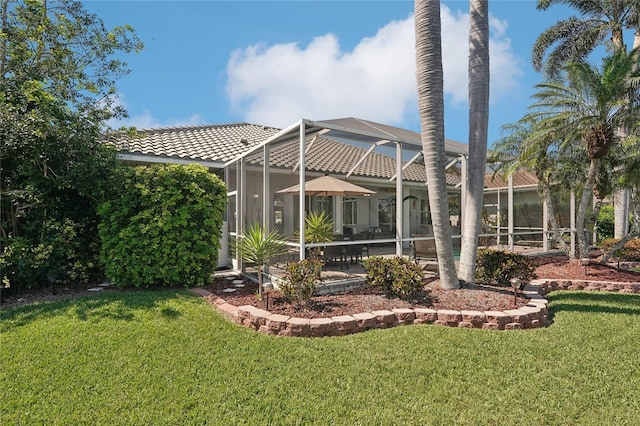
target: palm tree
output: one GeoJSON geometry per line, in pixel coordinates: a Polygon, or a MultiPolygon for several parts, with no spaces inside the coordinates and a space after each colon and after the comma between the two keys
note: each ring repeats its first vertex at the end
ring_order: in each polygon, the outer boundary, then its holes
{"type": "Polygon", "coordinates": [[[430,209],[432,216],[434,237],[435,237],[441,287],[445,289],[460,289],[460,283],[456,274],[448,206],[445,165],[446,165],[444,134],[444,104],[441,38],[440,1],[428,0],[415,0],[415,36],[416,58],[416,76],[418,92],[419,111],[422,133],[423,154],[427,179],[430,209]]]}
{"type": "Polygon", "coordinates": [[[284,238],[275,229],[268,232],[258,222],[250,225],[233,243],[233,247],[239,254],[243,261],[247,261],[256,264],[258,269],[258,284],[260,297],[262,297],[263,271],[263,265],[267,264],[270,259],[278,255],[286,252],[286,244],[283,242],[284,238]]]}
{"type": "Polygon", "coordinates": [[[554,4],[565,4],[577,10],[585,18],[571,17],[560,21],[546,30],[539,36],[534,45],[532,55],[532,64],[537,71],[544,70],[545,74],[555,77],[566,63],[583,61],[597,47],[606,43],[607,38],[610,38],[609,48],[612,53],[625,49],[623,34],[625,28],[638,28],[640,7],[637,0],[537,0],[537,10],[546,10],[554,4]]]}
{"type": "MultiPolygon", "coordinates": [[[[630,231],[620,239],[603,257],[601,261],[604,265],[611,255],[622,248],[628,241],[640,235],[640,135],[636,134],[627,136],[620,145],[620,152],[617,153],[620,158],[618,164],[619,165],[614,172],[614,184],[628,190],[630,198],[630,204],[632,212],[630,231]]],[[[640,126],[640,118],[639,118],[638,126],[635,127],[637,130],[640,126]]]]}
{"type": "MultiPolygon", "coordinates": [[[[626,49],[623,28],[636,29],[633,48],[640,48],[640,3],[636,0],[538,0],[537,6],[538,10],[546,10],[554,4],[566,4],[580,12],[583,18],[572,17],[561,21],[549,28],[538,37],[533,49],[532,60],[535,70],[540,71],[544,65],[545,74],[555,77],[563,64],[569,61],[575,62],[585,59],[598,45],[607,44],[610,51],[615,52],[626,49]],[[548,51],[550,51],[546,60],[543,59],[548,51]]],[[[624,190],[614,192],[615,208],[615,232],[617,237],[623,237],[628,219],[629,206],[625,203],[628,197],[624,190]]],[[[624,134],[628,133],[628,129],[617,129],[624,134]]]]}
{"type": "Polygon", "coordinates": [[[590,161],[576,220],[576,229],[579,245],[580,256],[586,256],[587,250],[584,234],[586,213],[596,180],[601,160],[621,137],[616,129],[627,128],[637,120],[638,73],[635,67],[638,60],[637,50],[627,54],[624,50],[604,59],[601,69],[585,62],[569,63],[563,67],[563,78],[537,85],[536,102],[530,107],[534,112],[527,115],[526,119],[536,121],[533,138],[547,138],[551,135],[559,140],[562,146],[573,145],[580,145],[585,149],[590,161]]]}
{"type": "Polygon", "coordinates": [[[481,225],[484,189],[484,180],[486,161],[488,125],[489,95],[489,33],[488,0],[470,0],[469,64],[469,150],[468,171],[468,182],[463,183],[467,186],[461,248],[459,278],[463,281],[471,283],[475,282],[475,271],[478,243],[481,225]]]}

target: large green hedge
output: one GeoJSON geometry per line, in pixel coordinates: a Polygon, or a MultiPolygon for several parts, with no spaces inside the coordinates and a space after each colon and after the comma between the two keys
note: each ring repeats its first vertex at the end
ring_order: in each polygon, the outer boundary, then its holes
{"type": "Polygon", "coordinates": [[[99,229],[102,245],[101,257],[106,267],[106,274],[118,287],[179,286],[192,287],[206,284],[217,266],[217,253],[220,246],[220,235],[226,198],[226,186],[217,176],[208,172],[206,168],[196,165],[182,166],[165,165],[159,166],[130,168],[123,170],[122,185],[109,200],[100,206],[99,213],[102,220],[99,229]]]}

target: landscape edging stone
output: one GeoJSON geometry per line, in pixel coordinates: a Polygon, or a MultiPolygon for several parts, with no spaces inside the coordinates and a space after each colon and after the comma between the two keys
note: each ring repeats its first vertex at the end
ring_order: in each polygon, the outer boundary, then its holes
{"type": "Polygon", "coordinates": [[[479,328],[485,330],[515,330],[539,328],[548,325],[548,301],[545,296],[552,291],[567,290],[584,290],[629,293],[640,293],[640,283],[622,283],[581,280],[537,279],[526,285],[523,291],[524,296],[529,299],[527,304],[517,309],[502,311],[472,311],[438,310],[425,308],[382,310],[324,318],[308,319],[284,316],[251,306],[243,306],[237,307],[228,303],[218,296],[204,289],[192,289],[193,293],[204,298],[213,306],[236,323],[266,334],[293,337],[320,337],[352,334],[378,328],[387,328],[401,325],[418,324],[432,324],[453,327],[479,328]]]}

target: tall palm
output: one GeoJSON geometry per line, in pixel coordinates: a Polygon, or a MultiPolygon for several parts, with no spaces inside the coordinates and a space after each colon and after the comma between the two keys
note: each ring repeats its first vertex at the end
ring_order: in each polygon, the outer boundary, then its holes
{"type": "Polygon", "coordinates": [[[475,282],[475,269],[478,241],[481,228],[481,218],[482,214],[487,145],[490,71],[489,62],[489,31],[488,0],[470,0],[469,64],[469,146],[468,177],[465,206],[460,262],[459,278],[463,281],[471,283],[475,282]]]}
{"type": "MultiPolygon", "coordinates": [[[[583,18],[573,17],[561,21],[549,28],[539,36],[533,48],[532,61],[535,69],[539,71],[544,67],[545,74],[555,77],[563,64],[569,61],[579,61],[584,59],[599,45],[606,44],[610,51],[615,52],[626,49],[623,28],[636,29],[633,48],[640,48],[640,2],[636,0],[538,0],[537,5],[538,10],[546,10],[554,4],[565,4],[575,9],[581,14],[583,18]],[[545,54],[550,51],[545,63],[544,59],[545,54]]],[[[628,194],[623,190],[614,192],[615,220],[615,233],[617,237],[623,236],[625,232],[629,209],[627,204],[628,194]]],[[[628,129],[617,129],[623,135],[628,133],[628,129]]]]}
{"type": "Polygon", "coordinates": [[[625,218],[628,222],[629,229],[624,235],[614,236],[620,241],[607,253],[603,256],[602,263],[606,263],[610,255],[617,250],[623,247],[626,242],[640,235],[640,117],[637,117],[636,124],[633,128],[633,132],[625,137],[621,142],[618,149],[606,158],[611,169],[610,176],[610,183],[618,193],[624,191],[629,203],[626,209],[630,210],[630,217],[625,218]]]}
{"type": "Polygon", "coordinates": [[[532,61],[534,68],[538,71],[543,70],[549,76],[556,77],[564,64],[568,62],[578,62],[583,60],[598,46],[606,44],[612,53],[625,49],[623,34],[625,28],[638,28],[638,18],[640,10],[640,6],[637,0],[537,0],[537,6],[538,10],[546,10],[554,4],[565,4],[575,9],[582,15],[582,19],[574,16],[560,21],[546,30],[539,36],[534,45],[532,55],[532,61]]]}
{"type": "Polygon", "coordinates": [[[586,213],[599,169],[601,160],[621,137],[617,129],[626,128],[633,123],[638,111],[638,75],[635,65],[638,60],[637,50],[628,54],[624,51],[620,51],[610,57],[604,59],[601,69],[585,62],[569,63],[563,67],[563,78],[553,81],[537,85],[537,91],[534,95],[535,103],[531,107],[533,111],[526,118],[536,121],[536,137],[547,137],[552,134],[559,139],[562,145],[580,145],[585,149],[590,162],[583,189],[576,220],[576,229],[579,245],[579,255],[584,256],[588,253],[584,234],[586,213]]]}
{"type": "Polygon", "coordinates": [[[457,289],[461,286],[456,274],[450,223],[445,170],[446,161],[444,137],[444,102],[441,39],[440,0],[415,0],[415,27],[416,73],[420,119],[421,123],[423,152],[428,187],[430,211],[432,215],[434,238],[435,236],[441,287],[445,289],[457,289]]]}

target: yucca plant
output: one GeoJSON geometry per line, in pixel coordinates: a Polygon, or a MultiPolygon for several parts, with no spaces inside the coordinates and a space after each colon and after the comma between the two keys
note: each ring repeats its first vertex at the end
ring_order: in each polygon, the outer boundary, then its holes
{"type": "Polygon", "coordinates": [[[262,297],[263,273],[263,265],[267,264],[270,259],[286,252],[286,244],[283,242],[284,238],[276,229],[267,232],[265,228],[257,223],[250,225],[232,244],[233,249],[238,253],[243,260],[257,264],[258,274],[258,278],[259,296],[262,297]]]}
{"type": "MultiPolygon", "coordinates": [[[[312,211],[307,214],[305,221],[305,243],[314,243],[329,242],[333,240],[333,223],[331,218],[323,211],[319,213],[312,211]]],[[[316,248],[311,250],[313,256],[317,258],[318,249],[316,248]]]]}

